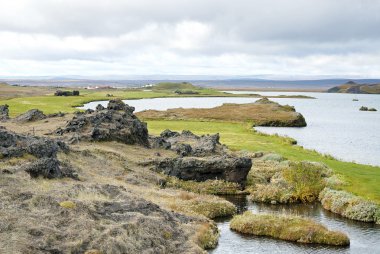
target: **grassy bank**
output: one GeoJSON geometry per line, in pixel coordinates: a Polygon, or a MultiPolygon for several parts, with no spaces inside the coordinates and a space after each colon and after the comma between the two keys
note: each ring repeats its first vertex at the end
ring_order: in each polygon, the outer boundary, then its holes
{"type": "Polygon", "coordinates": [[[221,137],[221,142],[226,144],[232,149],[237,150],[260,151],[277,153],[282,155],[288,159],[298,161],[315,161],[324,163],[343,178],[347,184],[339,187],[347,191],[351,192],[364,198],[372,200],[380,204],[380,185],[378,184],[380,180],[380,167],[376,167],[348,162],[339,161],[329,156],[322,155],[314,151],[305,149],[291,144],[292,140],[288,138],[284,138],[276,136],[272,136],[261,134],[250,129],[250,125],[244,125],[240,123],[185,121],[147,121],[149,130],[151,134],[158,134],[166,129],[170,129],[174,131],[179,131],[185,129],[190,130],[196,134],[216,133],[220,133],[221,137]]]}

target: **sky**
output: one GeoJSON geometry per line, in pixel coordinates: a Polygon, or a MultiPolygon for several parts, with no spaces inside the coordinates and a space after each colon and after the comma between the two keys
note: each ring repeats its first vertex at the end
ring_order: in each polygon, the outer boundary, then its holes
{"type": "Polygon", "coordinates": [[[77,75],[93,76],[168,75],[216,75],[231,76],[268,75],[287,77],[328,76],[374,78],[380,78],[380,0],[162,0],[0,0],[0,77],[9,76],[54,76],[77,75]]]}

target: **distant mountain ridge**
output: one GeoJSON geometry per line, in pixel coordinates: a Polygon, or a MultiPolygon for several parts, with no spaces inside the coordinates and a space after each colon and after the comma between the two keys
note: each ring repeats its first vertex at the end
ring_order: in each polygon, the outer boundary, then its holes
{"type": "Polygon", "coordinates": [[[359,84],[353,81],[349,81],[342,85],[333,87],[327,90],[328,93],[343,93],[362,94],[380,94],[380,83],[376,84],[359,84]]]}

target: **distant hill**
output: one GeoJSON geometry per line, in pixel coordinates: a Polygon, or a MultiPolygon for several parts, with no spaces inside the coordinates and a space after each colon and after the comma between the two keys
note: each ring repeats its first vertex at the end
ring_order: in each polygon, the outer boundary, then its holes
{"type": "Polygon", "coordinates": [[[338,86],[336,86],[327,90],[328,93],[343,93],[362,94],[380,94],[380,83],[378,84],[359,84],[353,81],[348,81],[348,82],[342,85],[338,86]]]}

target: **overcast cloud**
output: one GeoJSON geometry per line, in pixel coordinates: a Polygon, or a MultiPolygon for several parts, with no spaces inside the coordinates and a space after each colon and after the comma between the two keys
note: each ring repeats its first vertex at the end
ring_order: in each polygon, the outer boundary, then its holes
{"type": "Polygon", "coordinates": [[[260,75],[264,74],[285,75],[327,75],[373,77],[380,78],[380,0],[197,0],[96,0],[0,0],[0,76],[37,75],[114,75],[165,74],[244,75],[260,75]]]}

